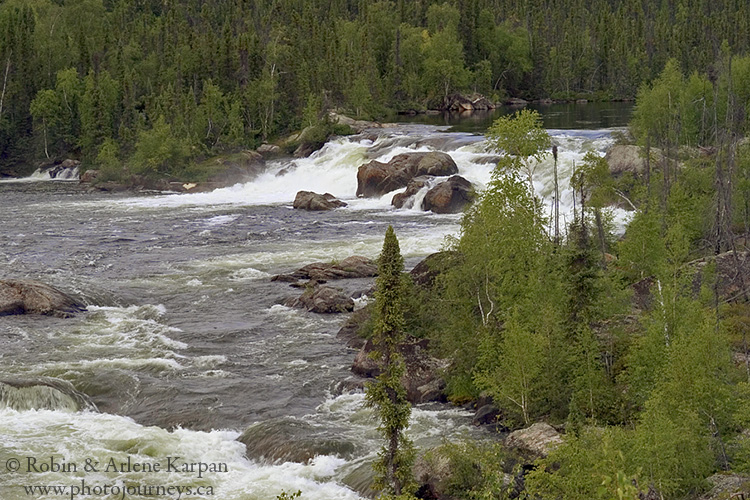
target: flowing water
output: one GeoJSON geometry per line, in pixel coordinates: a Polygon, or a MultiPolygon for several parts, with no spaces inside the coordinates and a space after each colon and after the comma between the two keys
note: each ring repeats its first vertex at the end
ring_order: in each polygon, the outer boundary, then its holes
{"type": "MultiPolygon", "coordinates": [[[[362,135],[333,140],[309,159],[275,161],[254,181],[203,194],[113,194],[89,192],[76,183],[57,181],[0,182],[0,277],[39,279],[77,296],[89,305],[88,312],[71,319],[27,316],[0,317],[0,496],[3,500],[70,498],[201,498],[223,500],[273,499],[283,491],[302,491],[301,499],[357,499],[368,480],[370,463],[380,445],[371,411],[362,408],[363,394],[345,389],[354,352],[335,337],[345,317],[314,314],[278,305],[286,297],[300,293],[268,278],[314,261],[338,260],[354,254],[377,258],[387,225],[394,225],[408,267],[443,246],[445,236],[457,233],[460,217],[389,207],[393,192],[379,199],[355,199],[357,166],[371,159],[385,161],[402,152],[441,150],[452,155],[462,175],[481,188],[489,181],[493,163],[480,135],[421,124],[404,124],[362,135]],[[349,203],[348,207],[322,214],[293,210],[290,203],[299,189],[331,193],[349,203]],[[210,467],[211,472],[170,467],[176,463],[210,467]],[[238,439],[243,431],[253,445],[251,454],[238,439]],[[64,487],[55,492],[27,488],[48,485],[64,487]],[[142,467],[120,466],[129,460],[142,467]]],[[[410,433],[420,448],[479,434],[466,410],[433,404],[415,408],[410,433]]],[[[549,130],[560,149],[562,185],[566,187],[572,164],[590,150],[603,151],[612,143],[611,129],[549,130]]],[[[534,187],[548,206],[552,187],[550,164],[539,166],[534,187]]],[[[563,197],[564,213],[571,211],[572,197],[567,189],[563,197]]],[[[371,284],[361,279],[348,286],[366,290],[371,284]]]]}

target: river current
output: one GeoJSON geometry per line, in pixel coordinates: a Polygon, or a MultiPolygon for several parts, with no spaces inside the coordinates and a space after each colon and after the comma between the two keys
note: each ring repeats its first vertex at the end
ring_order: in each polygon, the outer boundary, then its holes
{"type": "MultiPolygon", "coordinates": [[[[89,311],[69,319],[27,316],[0,317],[0,380],[57,384],[86,402],[76,406],[54,390],[12,397],[0,391],[0,498],[5,500],[75,498],[178,498],[177,488],[193,488],[192,497],[182,490],[181,497],[226,500],[272,500],[282,492],[302,491],[301,500],[359,499],[380,443],[371,412],[362,407],[363,393],[345,389],[354,352],[335,337],[344,315],[320,315],[278,305],[284,298],[300,292],[269,277],[315,261],[340,260],[354,254],[377,258],[386,226],[394,225],[408,268],[445,245],[445,237],[459,232],[460,215],[440,215],[390,207],[393,192],[380,199],[356,199],[356,167],[371,159],[385,161],[402,152],[440,150],[452,155],[462,175],[481,188],[489,181],[493,163],[480,135],[428,125],[407,124],[333,140],[309,159],[271,161],[266,172],[250,182],[207,193],[185,194],[154,193],[122,194],[91,192],[74,182],[39,180],[0,182],[0,278],[38,278],[87,302],[89,311]],[[348,207],[318,214],[292,209],[291,202],[299,189],[331,193],[349,203],[348,207]],[[167,467],[176,456],[183,464],[226,465],[226,469],[199,473],[167,467]],[[238,437],[247,430],[259,444],[251,457],[238,437]],[[104,466],[131,462],[161,466],[160,471],[104,466]],[[319,453],[303,463],[288,460],[306,447],[319,453]],[[28,487],[55,485],[68,488],[54,493],[28,487]],[[172,487],[171,493],[135,487],[172,487]],[[55,460],[77,467],[54,467],[55,460]],[[73,485],[83,490],[74,497],[73,485]]],[[[421,448],[482,434],[471,425],[471,414],[463,409],[435,404],[418,406],[412,414],[411,436],[421,448]]],[[[613,143],[610,129],[554,130],[549,130],[560,150],[564,213],[572,212],[572,196],[567,187],[572,165],[589,150],[603,151],[613,143]]],[[[534,187],[549,206],[552,183],[549,161],[538,167],[534,187]]],[[[368,281],[348,285],[367,290],[368,281]]]]}

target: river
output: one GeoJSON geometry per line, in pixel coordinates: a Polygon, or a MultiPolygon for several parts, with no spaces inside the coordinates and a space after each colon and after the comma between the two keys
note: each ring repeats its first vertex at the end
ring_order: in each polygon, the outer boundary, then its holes
{"type": "MultiPolygon", "coordinates": [[[[251,182],[207,193],[185,194],[154,193],[122,194],[91,192],[74,182],[32,180],[0,182],[0,277],[39,279],[85,300],[89,311],[70,319],[27,316],[0,316],[0,379],[42,384],[19,391],[0,382],[0,496],[3,500],[77,498],[178,498],[177,488],[193,488],[192,496],[181,490],[180,497],[225,500],[272,500],[283,491],[302,491],[301,500],[356,499],[380,444],[371,412],[362,408],[363,394],[344,389],[355,352],[335,337],[344,315],[319,315],[278,305],[296,290],[269,278],[314,261],[340,260],[354,254],[377,258],[386,226],[394,225],[408,268],[444,245],[445,236],[458,233],[460,215],[439,215],[389,207],[392,193],[379,199],[356,199],[356,167],[372,158],[385,161],[402,152],[440,150],[452,155],[462,175],[480,187],[488,183],[492,167],[476,123],[469,127],[452,129],[434,124],[406,123],[360,136],[335,139],[308,159],[271,161],[266,172],[251,182]],[[347,207],[322,214],[293,210],[290,204],[300,189],[331,193],[349,203],[347,207]],[[177,456],[179,463],[213,465],[214,471],[177,470],[168,465],[177,456]],[[238,438],[245,431],[259,444],[250,458],[238,438]],[[304,464],[286,460],[307,449],[320,453],[304,464]],[[27,488],[48,485],[64,487],[56,493],[27,488]],[[124,467],[128,460],[143,467],[124,467]]],[[[470,411],[432,403],[414,409],[410,433],[420,448],[482,434],[472,426],[470,411]]],[[[572,121],[573,128],[546,126],[560,148],[562,183],[565,187],[573,164],[589,150],[603,151],[612,144],[611,127],[624,125],[626,113],[617,121],[572,121]]],[[[535,189],[549,205],[552,183],[549,161],[538,168],[535,189]]],[[[566,188],[562,211],[570,213],[573,198],[566,188]]]]}

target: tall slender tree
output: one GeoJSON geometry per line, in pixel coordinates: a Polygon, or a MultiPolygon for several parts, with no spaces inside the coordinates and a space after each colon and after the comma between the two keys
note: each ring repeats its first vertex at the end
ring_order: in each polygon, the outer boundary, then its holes
{"type": "Polygon", "coordinates": [[[404,262],[394,230],[390,225],[386,232],[378,267],[378,277],[376,282],[375,325],[373,334],[374,356],[380,367],[380,373],[375,382],[366,386],[366,405],[375,409],[380,422],[378,428],[386,442],[375,465],[377,475],[376,486],[383,490],[384,498],[412,499],[415,488],[411,470],[414,459],[413,445],[405,434],[412,408],[406,397],[406,391],[401,380],[405,372],[405,365],[398,346],[405,340],[403,302],[403,270],[404,262]]]}

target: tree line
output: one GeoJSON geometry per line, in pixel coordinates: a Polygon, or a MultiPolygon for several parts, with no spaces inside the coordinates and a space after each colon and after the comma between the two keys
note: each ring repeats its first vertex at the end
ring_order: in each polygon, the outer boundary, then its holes
{"type": "Polygon", "coordinates": [[[725,39],[733,54],[747,51],[750,16],[746,2],[695,0],[666,0],[658,4],[636,0],[544,0],[378,1],[261,1],[229,0],[176,2],[172,0],[3,0],[0,4],[0,169],[17,171],[37,160],[69,155],[81,158],[86,166],[118,172],[124,166],[139,173],[176,174],[190,161],[227,151],[250,147],[318,121],[326,109],[341,108],[358,117],[379,117],[394,111],[438,107],[453,92],[477,92],[498,100],[507,96],[568,98],[593,95],[603,98],[633,98],[642,82],[655,78],[668,59],[674,56],[687,72],[707,70],[725,39]]]}

